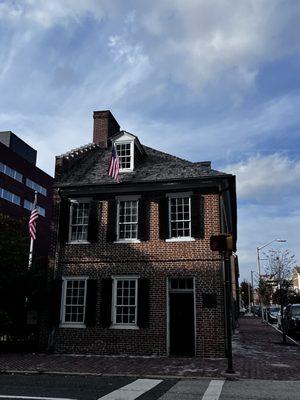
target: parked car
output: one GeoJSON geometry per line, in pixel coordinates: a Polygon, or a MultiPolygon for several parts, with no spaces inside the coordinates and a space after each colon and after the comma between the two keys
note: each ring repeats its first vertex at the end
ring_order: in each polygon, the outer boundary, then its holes
{"type": "Polygon", "coordinates": [[[269,323],[276,324],[277,322],[277,317],[279,310],[280,312],[280,307],[276,305],[273,305],[267,308],[267,320],[269,323]]]}
{"type": "Polygon", "coordinates": [[[286,306],[284,313],[284,321],[286,329],[287,334],[289,335],[293,335],[299,333],[300,333],[300,304],[290,304],[286,306]]]}
{"type": "Polygon", "coordinates": [[[251,308],[251,312],[256,316],[260,317],[262,316],[261,307],[258,305],[253,305],[251,308]]]}

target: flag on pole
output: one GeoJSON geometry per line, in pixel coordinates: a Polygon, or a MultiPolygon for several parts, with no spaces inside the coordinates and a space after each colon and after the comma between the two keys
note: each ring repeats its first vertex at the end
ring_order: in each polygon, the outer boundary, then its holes
{"type": "Polygon", "coordinates": [[[35,205],[31,212],[28,227],[29,225],[29,231],[30,237],[34,240],[36,240],[36,221],[38,218],[38,210],[36,206],[35,205]]]}
{"type": "Polygon", "coordinates": [[[109,176],[113,177],[116,182],[119,182],[119,168],[120,170],[119,158],[116,150],[115,145],[113,145],[112,150],[109,169],[108,174],[109,176]]]}

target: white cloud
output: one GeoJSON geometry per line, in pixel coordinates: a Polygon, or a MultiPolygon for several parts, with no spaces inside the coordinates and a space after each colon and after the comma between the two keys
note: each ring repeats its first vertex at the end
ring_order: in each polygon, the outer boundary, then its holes
{"type": "Polygon", "coordinates": [[[76,1],[70,0],[53,0],[49,1],[39,0],[23,0],[11,1],[9,0],[5,3],[0,3],[0,19],[4,19],[16,23],[22,19],[23,21],[32,22],[37,24],[44,28],[48,28],[57,24],[64,24],[70,21],[79,22],[82,17],[88,14],[100,20],[104,14],[104,7],[109,2],[98,0],[80,0],[76,1]]]}
{"type": "Polygon", "coordinates": [[[48,29],[58,24],[68,26],[72,23],[80,24],[87,15],[99,22],[104,19],[112,37],[117,37],[135,48],[143,46],[145,55],[154,67],[156,80],[170,78],[174,81],[196,91],[203,90],[208,86],[215,88],[221,84],[229,99],[239,103],[242,97],[240,94],[252,89],[261,66],[266,62],[274,61],[294,52],[299,52],[299,29],[300,3],[292,1],[286,3],[251,0],[246,1],[234,0],[200,0],[172,1],[167,0],[135,1],[130,3],[131,8],[124,1],[94,0],[53,0],[49,1],[37,0],[24,0],[20,1],[9,1],[0,4],[0,19],[4,23],[11,21],[17,30],[25,24],[34,24],[44,29],[48,29]],[[293,36],[289,32],[287,26],[294,26],[293,36]]]}
{"type": "Polygon", "coordinates": [[[241,278],[250,278],[250,270],[256,271],[256,247],[264,245],[274,239],[285,239],[287,243],[273,243],[264,250],[275,248],[287,248],[291,250],[292,254],[295,254],[297,262],[300,262],[299,232],[300,220],[299,198],[295,198],[293,204],[294,210],[288,215],[279,208],[277,209],[272,207],[272,213],[266,204],[262,205],[250,205],[238,207],[238,252],[241,278]]]}
{"type": "Polygon", "coordinates": [[[290,159],[286,156],[276,153],[267,156],[257,155],[246,160],[225,167],[226,171],[233,173],[237,176],[237,188],[238,196],[241,200],[254,201],[262,201],[271,204],[280,196],[280,203],[288,196],[299,194],[300,170],[300,161],[290,159]]]}
{"type": "Polygon", "coordinates": [[[290,23],[296,24],[300,9],[298,4],[294,2],[289,2],[289,7],[283,7],[279,2],[259,1],[241,1],[237,0],[227,1],[195,0],[170,2],[166,0],[157,2],[154,6],[151,1],[151,9],[147,9],[144,13],[140,11],[142,25],[146,32],[154,39],[155,47],[149,49],[157,64],[168,66],[174,80],[185,83],[195,89],[199,89],[208,83],[213,86],[220,83],[229,85],[243,91],[252,87],[261,64],[282,57],[300,47],[295,38],[287,37],[285,27],[290,23]]]}

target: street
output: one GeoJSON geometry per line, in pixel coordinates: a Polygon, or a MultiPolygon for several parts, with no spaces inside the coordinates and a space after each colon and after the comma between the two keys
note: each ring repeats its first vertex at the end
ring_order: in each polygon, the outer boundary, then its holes
{"type": "Polygon", "coordinates": [[[208,379],[177,379],[145,378],[96,376],[80,375],[75,376],[59,374],[58,375],[44,374],[40,375],[36,374],[29,375],[23,374],[2,374],[0,378],[0,399],[47,400],[63,400],[68,399],[77,400],[154,400],[158,399],[165,400],[216,400],[257,399],[294,400],[300,392],[300,381],[283,381],[239,380],[232,381],[221,379],[214,380],[208,379]]]}

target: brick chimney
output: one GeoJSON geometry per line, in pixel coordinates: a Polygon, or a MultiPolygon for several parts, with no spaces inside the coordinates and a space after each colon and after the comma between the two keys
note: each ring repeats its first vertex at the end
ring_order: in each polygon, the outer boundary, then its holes
{"type": "Polygon", "coordinates": [[[118,123],[112,114],[108,109],[104,111],[94,111],[93,115],[94,121],[93,138],[93,142],[100,145],[100,147],[106,148],[108,139],[115,134],[120,131],[120,127],[118,123]]]}

